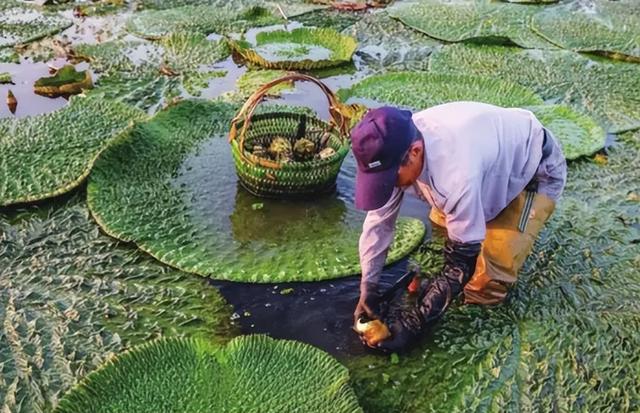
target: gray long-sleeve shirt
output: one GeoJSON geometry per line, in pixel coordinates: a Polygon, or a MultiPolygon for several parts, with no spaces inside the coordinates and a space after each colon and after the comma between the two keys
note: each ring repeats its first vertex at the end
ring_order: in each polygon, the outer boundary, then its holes
{"type": "Polygon", "coordinates": [[[425,148],[423,170],[413,188],[395,188],[389,201],[381,208],[368,212],[360,239],[359,249],[363,283],[377,283],[393,238],[395,225],[405,190],[412,192],[445,214],[448,236],[458,242],[482,242],[486,233],[486,223],[496,217],[526,186],[535,176],[538,183],[538,192],[557,200],[563,190],[566,179],[566,162],[559,144],[547,130],[550,153],[542,160],[544,128],[530,111],[514,108],[503,108],[478,102],[455,102],[432,107],[414,114],[412,119],[424,138],[425,148]]]}

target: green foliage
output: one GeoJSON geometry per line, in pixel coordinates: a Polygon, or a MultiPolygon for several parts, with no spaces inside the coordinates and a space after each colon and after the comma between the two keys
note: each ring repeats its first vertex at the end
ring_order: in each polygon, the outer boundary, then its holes
{"type": "Polygon", "coordinates": [[[181,7],[162,10],[149,10],[134,14],[127,20],[126,27],[129,32],[144,38],[157,39],[171,33],[183,31],[200,33],[205,35],[211,33],[224,34],[232,32],[241,32],[247,28],[278,23],[281,21],[269,10],[260,7],[242,8],[236,8],[229,5],[189,5],[181,7]]]}
{"type": "Polygon", "coordinates": [[[452,45],[444,48],[430,59],[430,67],[434,72],[447,73],[460,73],[494,77],[514,82],[533,89],[546,100],[566,104],[591,116],[602,124],[609,132],[620,132],[640,127],[640,95],[635,91],[640,90],[640,65],[606,60],[595,61],[578,54],[566,51],[539,51],[493,46],[452,45]]]}
{"type": "Polygon", "coordinates": [[[115,99],[147,110],[159,107],[161,103],[182,93],[181,86],[189,95],[198,96],[201,90],[207,86],[209,79],[221,76],[225,73],[213,69],[212,65],[228,56],[231,52],[224,40],[210,41],[201,33],[175,32],[157,42],[137,41],[113,41],[95,45],[80,45],[75,48],[75,52],[81,59],[90,61],[93,69],[103,75],[98,82],[100,88],[99,93],[111,99],[115,99]],[[162,73],[161,68],[173,74],[162,73]]]}
{"type": "Polygon", "coordinates": [[[13,63],[17,64],[20,63],[20,57],[16,51],[12,49],[8,48],[0,48],[0,63],[13,63]]]}
{"type": "Polygon", "coordinates": [[[0,410],[16,413],[50,412],[64,392],[103,362],[129,347],[162,337],[196,337],[220,344],[236,333],[230,322],[231,309],[216,290],[203,284],[197,277],[163,266],[135,249],[101,234],[84,204],[84,193],[55,205],[0,211],[0,379],[0,410]]]}
{"type": "Polygon", "coordinates": [[[597,52],[618,59],[640,62],[640,6],[634,12],[629,5],[605,0],[597,0],[589,4],[575,3],[564,4],[557,7],[548,8],[534,16],[532,25],[534,30],[551,42],[567,49],[584,52],[597,52]]]}
{"type": "Polygon", "coordinates": [[[548,4],[555,3],[559,2],[559,0],[502,0],[510,3],[525,4],[548,4]]]}
{"type": "Polygon", "coordinates": [[[306,27],[326,28],[330,28],[341,31],[359,21],[362,17],[361,15],[353,13],[346,13],[342,11],[333,9],[320,9],[296,17],[295,21],[302,24],[306,27]]]}
{"type": "Polygon", "coordinates": [[[0,49],[6,47],[27,43],[56,33],[70,26],[73,22],[53,13],[41,12],[34,8],[25,7],[20,3],[10,0],[5,0],[0,5],[0,49]]]}
{"type": "Polygon", "coordinates": [[[431,106],[448,102],[461,100],[478,101],[503,106],[512,107],[542,104],[542,99],[530,90],[517,84],[490,78],[423,72],[396,72],[368,77],[349,88],[340,90],[337,95],[344,101],[363,99],[382,103],[393,104],[408,107],[417,110],[425,109],[431,106]]]}
{"type": "Polygon", "coordinates": [[[145,8],[160,10],[167,9],[176,8],[184,6],[191,6],[206,5],[218,7],[225,7],[233,9],[239,9],[257,6],[263,7],[267,9],[276,16],[280,15],[279,7],[282,9],[287,17],[299,16],[317,10],[326,9],[327,6],[312,3],[305,0],[286,0],[268,1],[246,0],[142,0],[141,4],[145,8]]]}
{"type": "Polygon", "coordinates": [[[389,14],[409,26],[434,38],[450,42],[458,42],[467,40],[511,42],[519,46],[527,48],[554,48],[530,28],[531,17],[541,10],[540,6],[515,5],[507,3],[493,2],[482,0],[463,0],[452,2],[444,0],[423,0],[416,2],[400,3],[387,9],[389,14]]]}
{"type": "Polygon", "coordinates": [[[593,154],[604,147],[606,135],[603,129],[590,117],[583,115],[564,105],[547,105],[530,108],[545,127],[549,129],[559,141],[561,143],[564,155],[569,160],[575,159],[581,156],[593,154]]]}
{"type": "Polygon", "coordinates": [[[77,71],[73,65],[65,65],[56,72],[54,76],[39,78],[34,84],[35,93],[51,97],[63,96],[67,96],[80,93],[84,90],[93,88],[91,76],[88,71],[77,71]]]}
{"type": "Polygon", "coordinates": [[[409,28],[397,20],[390,17],[386,11],[369,13],[360,18],[355,24],[342,32],[353,37],[358,41],[357,53],[365,64],[375,69],[386,68],[404,70],[412,69],[417,70],[426,70],[429,57],[434,50],[440,47],[440,42],[425,35],[409,28]]]}
{"type": "Polygon", "coordinates": [[[44,199],[67,192],[80,184],[88,174],[98,154],[135,121],[143,119],[145,115],[139,111],[119,103],[104,101],[98,97],[74,97],[69,105],[53,113],[21,119],[0,119],[0,166],[2,179],[0,181],[0,206],[44,199]]]}
{"type": "Polygon", "coordinates": [[[271,69],[304,70],[323,68],[349,63],[357,46],[356,40],[351,37],[343,35],[332,29],[299,28],[291,31],[280,30],[261,32],[256,35],[256,46],[254,47],[243,41],[230,41],[230,46],[245,59],[252,64],[271,69]]]}
{"type": "Polygon", "coordinates": [[[50,77],[44,77],[37,80],[34,84],[35,87],[44,86],[60,86],[71,83],[76,83],[81,82],[85,79],[87,71],[77,71],[73,65],[65,65],[57,71],[55,75],[50,77]]]}
{"type": "MultiPolygon", "coordinates": [[[[637,221],[640,214],[640,203],[634,190],[640,181],[639,168],[628,168],[640,162],[640,135],[626,134],[620,146],[610,151],[606,167],[584,158],[571,164],[567,187],[555,213],[540,236],[506,303],[492,308],[460,305],[450,309],[442,322],[437,325],[420,348],[400,359],[399,365],[392,365],[384,358],[366,357],[348,362],[356,392],[365,410],[409,412],[427,411],[450,412],[485,411],[491,412],[581,411],[633,412],[640,408],[640,388],[636,373],[640,368],[640,357],[635,349],[640,345],[638,306],[640,295],[640,282],[637,221]]],[[[433,260],[422,267],[434,273],[440,265],[433,260]]],[[[435,249],[425,254],[436,258],[440,253],[435,249]]]]}
{"type": "Polygon", "coordinates": [[[109,362],[66,395],[61,401],[56,413],[89,412],[97,413],[162,412],[182,412],[199,413],[241,411],[270,413],[285,412],[307,412],[356,413],[362,411],[349,384],[349,372],[329,355],[309,345],[293,341],[275,340],[265,336],[239,336],[224,347],[214,346],[203,340],[160,340],[138,347],[109,362]]]}
{"type": "MultiPolygon", "coordinates": [[[[236,90],[227,93],[223,96],[224,100],[235,102],[242,104],[258,89],[263,85],[283,76],[288,72],[281,70],[248,70],[239,77],[236,82],[236,90]]],[[[283,91],[291,90],[294,88],[292,82],[284,82],[275,86],[269,91],[268,96],[275,97],[280,96],[283,91]]]]}
{"type": "MultiPolygon", "coordinates": [[[[306,281],[334,278],[359,272],[357,245],[363,215],[333,196],[297,205],[297,209],[287,202],[264,200],[265,207],[257,211],[251,206],[260,200],[237,188],[236,178],[228,144],[222,139],[237,108],[233,105],[216,102],[185,101],[159,114],[150,122],[136,126],[126,138],[101,156],[91,176],[88,188],[88,202],[94,216],[106,232],[120,239],[133,242],[163,262],[186,271],[218,279],[252,282],[306,281]]],[[[395,244],[389,254],[388,261],[393,262],[410,252],[422,239],[425,229],[418,220],[404,220],[399,223],[395,244]]]]}
{"type": "Polygon", "coordinates": [[[10,73],[6,72],[0,72],[0,84],[3,84],[12,83],[12,77],[10,73]]]}

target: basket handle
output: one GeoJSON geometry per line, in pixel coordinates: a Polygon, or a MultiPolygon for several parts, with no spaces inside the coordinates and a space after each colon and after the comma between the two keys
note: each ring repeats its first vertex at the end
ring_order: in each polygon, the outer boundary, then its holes
{"type": "MultiPolygon", "coordinates": [[[[253,163],[250,159],[246,158],[244,148],[245,137],[254,112],[257,107],[269,90],[280,83],[294,81],[309,81],[317,85],[325,95],[327,97],[331,119],[331,124],[338,129],[340,137],[344,141],[345,137],[349,135],[349,128],[350,120],[343,105],[333,91],[318,79],[308,75],[293,72],[265,84],[253,93],[244,104],[238,113],[231,122],[231,126],[229,138],[229,142],[239,138],[240,153],[244,160],[253,163]],[[239,134],[237,124],[244,119],[242,127],[239,134]]],[[[269,166],[274,167],[280,164],[273,162],[269,162],[269,166]]]]}

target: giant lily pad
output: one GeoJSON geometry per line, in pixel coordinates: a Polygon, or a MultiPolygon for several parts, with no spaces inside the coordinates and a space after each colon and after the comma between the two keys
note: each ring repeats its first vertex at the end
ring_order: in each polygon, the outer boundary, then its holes
{"type": "Polygon", "coordinates": [[[366,100],[372,100],[371,104],[380,103],[393,104],[411,108],[415,110],[425,109],[431,106],[448,102],[464,100],[479,101],[507,107],[534,105],[542,104],[542,99],[532,91],[516,84],[496,79],[459,75],[441,74],[426,72],[398,72],[368,77],[349,88],[340,90],[337,95],[344,101],[370,103],[366,100]]]}
{"type": "Polygon", "coordinates": [[[416,2],[399,3],[387,9],[389,14],[409,26],[434,38],[450,42],[457,42],[474,39],[486,41],[487,39],[510,42],[526,48],[550,48],[554,47],[533,31],[530,26],[530,21],[533,15],[541,10],[539,6],[513,5],[508,3],[492,2],[484,0],[461,0],[457,1],[439,0],[423,0],[416,2]]]}
{"type": "MultiPolygon", "coordinates": [[[[543,101],[530,90],[516,84],[489,78],[424,72],[399,72],[369,77],[349,88],[339,91],[339,96],[348,103],[353,101],[370,105],[391,104],[399,105],[414,110],[421,110],[437,104],[462,100],[479,101],[507,107],[514,107],[538,105],[543,101]]],[[[565,156],[569,159],[574,159],[580,156],[592,154],[604,146],[605,132],[594,120],[563,105],[547,105],[529,107],[546,127],[550,129],[562,144],[565,156]]]]}
{"type": "Polygon", "coordinates": [[[118,357],[90,376],[62,399],[55,413],[92,412],[99,413],[150,412],[182,412],[199,413],[241,411],[272,413],[284,412],[335,413],[357,413],[362,411],[349,384],[349,374],[346,368],[329,355],[307,344],[254,335],[239,337],[221,348],[202,340],[161,340],[137,348],[118,357]]]}
{"type": "Polygon", "coordinates": [[[86,44],[75,47],[76,58],[91,62],[93,70],[103,75],[98,82],[99,92],[110,99],[119,100],[146,109],[156,109],[162,102],[182,93],[181,86],[190,94],[196,96],[200,94],[201,89],[208,85],[209,79],[225,74],[212,67],[214,63],[228,56],[231,53],[224,40],[211,41],[200,33],[176,32],[166,36],[158,42],[134,41],[115,41],[94,45],[86,44]]]}
{"type": "Polygon", "coordinates": [[[163,10],[149,10],[134,14],[127,22],[127,30],[139,36],[150,39],[158,39],[172,32],[185,31],[206,34],[214,33],[221,34],[233,32],[240,32],[247,28],[251,27],[278,23],[279,21],[271,11],[260,7],[242,8],[235,8],[231,6],[209,5],[190,5],[186,6],[163,10]]]}
{"type": "Polygon", "coordinates": [[[217,343],[225,343],[236,332],[230,322],[232,310],[215,288],[207,287],[198,277],[168,268],[129,246],[125,246],[100,232],[98,227],[90,217],[82,194],[54,206],[0,212],[0,338],[0,403],[5,411],[17,413],[50,412],[62,394],[105,361],[127,348],[161,337],[196,337],[217,343]]]}
{"type": "MultiPolygon", "coordinates": [[[[639,134],[623,136],[620,146],[610,150],[608,164],[604,167],[588,160],[574,162],[569,170],[567,186],[554,214],[541,234],[506,303],[491,308],[459,305],[452,307],[419,349],[400,358],[395,366],[385,358],[368,357],[348,360],[356,392],[365,411],[448,412],[484,411],[551,411],[555,409],[570,411],[634,411],[640,398],[640,386],[636,377],[640,364],[640,356],[635,349],[640,345],[638,306],[640,299],[637,244],[633,244],[634,229],[621,220],[640,215],[640,204],[629,196],[630,188],[640,180],[640,169],[628,167],[640,163],[639,134]]],[[[436,272],[440,265],[434,260],[441,252],[434,251],[423,256],[423,270],[436,272]]]]}
{"type": "Polygon", "coordinates": [[[530,108],[543,125],[550,130],[559,141],[562,146],[564,156],[568,159],[575,159],[581,156],[592,154],[604,147],[606,135],[604,130],[590,117],[583,115],[564,105],[547,105],[530,108]]]}
{"type": "Polygon", "coordinates": [[[546,9],[535,16],[533,20],[534,29],[551,42],[564,48],[576,51],[601,53],[614,58],[640,62],[640,7],[635,11],[630,9],[630,5],[604,0],[586,3],[570,3],[555,7],[546,9]]]}
{"type": "Polygon", "coordinates": [[[342,32],[353,37],[358,41],[357,54],[363,62],[377,69],[384,68],[426,70],[429,57],[434,50],[441,46],[441,42],[413,30],[407,27],[397,20],[390,17],[386,11],[374,13],[368,13],[361,18],[353,25],[342,32]]]}
{"type": "Polygon", "coordinates": [[[263,32],[256,34],[256,45],[254,46],[245,41],[229,41],[232,48],[249,62],[262,67],[273,69],[315,69],[335,66],[350,62],[357,45],[356,41],[352,37],[343,35],[332,29],[297,28],[291,31],[281,30],[263,32]]]}
{"type": "Polygon", "coordinates": [[[34,9],[21,6],[21,4],[12,0],[4,0],[0,6],[0,48],[12,46],[29,42],[54,34],[70,26],[73,22],[54,13],[44,13],[34,9]]]}
{"type": "MultiPolygon", "coordinates": [[[[92,174],[88,188],[88,202],[94,216],[106,232],[120,239],[133,242],[160,260],[183,270],[218,279],[255,282],[308,281],[332,278],[359,273],[357,245],[363,214],[352,209],[351,195],[354,188],[342,189],[341,199],[332,196],[311,202],[292,203],[254,198],[238,187],[229,146],[225,139],[229,123],[237,107],[229,104],[185,101],[159,114],[148,123],[139,125],[119,144],[104,153],[92,174]],[[262,209],[251,208],[256,203],[263,203],[262,209]]],[[[396,242],[389,253],[388,262],[395,261],[412,250],[423,239],[424,225],[416,220],[403,220],[398,224],[396,242]]]]}
{"type": "Polygon", "coordinates": [[[640,65],[603,59],[596,61],[572,52],[564,51],[545,51],[525,50],[495,46],[452,45],[444,48],[431,58],[430,67],[433,71],[444,73],[461,73],[495,77],[515,82],[533,89],[545,99],[560,103],[568,104],[576,109],[592,116],[611,132],[618,132],[640,128],[640,95],[635,91],[640,90],[640,65]]]}
{"type": "Polygon", "coordinates": [[[104,101],[98,97],[87,98],[74,97],[69,105],[58,111],[49,114],[20,119],[0,119],[0,167],[3,177],[0,181],[0,206],[16,203],[36,201],[64,193],[78,186],[88,174],[98,154],[135,121],[143,119],[144,113],[120,103],[104,101]]]}

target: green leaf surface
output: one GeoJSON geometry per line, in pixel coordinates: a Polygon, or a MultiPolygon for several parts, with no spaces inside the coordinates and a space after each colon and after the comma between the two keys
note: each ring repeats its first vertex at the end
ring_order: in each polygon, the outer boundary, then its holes
{"type": "Polygon", "coordinates": [[[603,148],[605,144],[606,134],[604,130],[591,118],[579,113],[565,105],[543,105],[545,106],[532,107],[528,108],[533,112],[543,125],[551,131],[561,144],[564,155],[566,159],[571,160],[586,155],[590,155],[603,148]]]}
{"type": "Polygon", "coordinates": [[[567,51],[555,51],[525,50],[494,46],[450,45],[431,57],[430,66],[432,71],[442,73],[460,73],[499,78],[520,84],[534,90],[547,101],[567,104],[597,120],[607,131],[615,133],[640,128],[640,95],[635,91],[640,90],[640,65],[603,59],[593,60],[581,55],[567,51]]]}
{"type": "Polygon", "coordinates": [[[353,25],[342,32],[353,37],[358,41],[357,53],[364,63],[376,70],[384,69],[403,70],[426,70],[430,54],[441,46],[441,42],[409,28],[397,20],[390,17],[386,11],[365,14],[353,25]]]}
{"type": "Polygon", "coordinates": [[[449,74],[444,74],[425,72],[395,72],[380,75],[376,75],[368,77],[349,88],[340,90],[337,95],[344,101],[350,102],[379,103],[394,104],[417,110],[425,109],[431,106],[454,101],[478,101],[502,106],[513,107],[543,104],[542,99],[532,91],[517,84],[490,78],[449,74]]]}
{"type": "MultiPolygon", "coordinates": [[[[312,201],[293,204],[289,202],[255,198],[238,187],[229,145],[224,138],[237,106],[213,102],[185,101],[159,114],[150,122],[137,126],[122,142],[103,154],[91,176],[88,191],[88,201],[93,214],[106,232],[122,240],[131,241],[163,262],[186,271],[218,279],[253,282],[308,281],[335,278],[360,272],[357,245],[363,214],[352,209],[351,202],[332,196],[312,201]],[[264,202],[264,208],[256,210],[251,206],[257,202],[264,202]]],[[[424,225],[417,220],[401,220],[398,226],[396,241],[388,256],[388,262],[393,262],[410,252],[424,236],[424,225]]]]}
{"type": "Polygon", "coordinates": [[[94,71],[103,74],[98,81],[99,93],[109,99],[118,100],[143,109],[152,111],[168,100],[183,93],[183,88],[189,95],[196,96],[208,85],[209,79],[221,76],[225,73],[214,69],[213,64],[231,55],[225,40],[210,41],[202,33],[176,32],[168,35],[156,42],[140,41],[125,41],[117,40],[95,45],[83,44],[75,47],[75,52],[79,59],[89,61],[94,71]]]}
{"type": "Polygon", "coordinates": [[[183,31],[200,33],[205,35],[213,33],[220,34],[225,34],[233,32],[241,32],[248,28],[278,23],[282,21],[274,15],[271,10],[259,7],[234,7],[230,5],[188,5],[182,7],[160,10],[147,10],[133,15],[127,20],[126,27],[128,31],[138,36],[149,39],[158,39],[171,33],[183,31]]]}
{"type": "Polygon", "coordinates": [[[542,9],[535,5],[519,5],[481,0],[460,0],[456,1],[442,0],[419,0],[421,1],[400,3],[388,8],[389,15],[398,19],[408,26],[437,39],[449,42],[457,42],[468,40],[510,42],[525,48],[554,48],[554,46],[546,41],[532,30],[530,23],[532,16],[542,9]]]}
{"type": "Polygon", "coordinates": [[[97,156],[105,148],[120,134],[130,127],[133,122],[144,119],[144,114],[138,110],[116,102],[103,101],[100,97],[79,97],[73,97],[69,106],[52,113],[19,119],[0,119],[0,195],[0,206],[44,199],[67,192],[81,184],[88,174],[97,156]]]}
{"type": "Polygon", "coordinates": [[[27,43],[56,33],[72,25],[71,21],[57,14],[53,13],[42,12],[34,8],[24,7],[23,3],[16,2],[12,0],[4,0],[0,5],[0,49],[6,47],[27,43]]]}
{"type": "Polygon", "coordinates": [[[105,361],[127,348],[161,337],[197,337],[222,344],[237,332],[231,325],[230,318],[232,310],[215,288],[204,285],[198,277],[162,266],[144,254],[101,233],[84,204],[84,192],[69,199],[45,206],[0,211],[0,375],[3,383],[0,387],[0,406],[4,411],[16,413],[50,412],[65,391],[105,361]]]}
{"type": "Polygon", "coordinates": [[[597,0],[586,3],[576,2],[548,8],[534,16],[532,25],[535,31],[551,42],[566,49],[583,52],[594,52],[618,59],[640,62],[640,5],[636,4],[635,8],[615,1],[597,0]]]}
{"type": "Polygon", "coordinates": [[[261,32],[256,35],[256,45],[252,46],[248,42],[240,41],[230,41],[230,46],[245,59],[252,64],[271,69],[303,70],[315,69],[336,66],[350,62],[357,45],[356,41],[352,37],[343,35],[332,29],[297,28],[291,31],[280,30],[261,32]]]}
{"type": "Polygon", "coordinates": [[[362,411],[348,382],[349,376],[348,370],[329,355],[309,345],[293,341],[275,340],[265,336],[252,335],[235,338],[224,347],[213,346],[204,340],[160,340],[134,349],[109,362],[66,395],[61,401],[56,413],[74,413],[183,412],[198,413],[239,411],[273,413],[283,412],[336,413],[357,413],[362,411]]]}
{"type": "MultiPolygon", "coordinates": [[[[637,223],[640,210],[636,189],[640,180],[639,168],[628,168],[640,162],[640,134],[623,134],[618,147],[609,150],[608,161],[604,166],[587,159],[571,163],[566,189],[551,220],[546,224],[505,303],[494,307],[455,305],[425,338],[423,344],[393,365],[385,358],[369,356],[346,362],[353,376],[353,385],[365,411],[438,412],[463,412],[474,411],[497,412],[580,411],[633,412],[640,408],[640,387],[635,374],[640,368],[640,357],[635,350],[640,341],[636,332],[640,325],[640,282],[637,223]]],[[[442,252],[434,248],[414,256],[428,273],[435,273],[441,266],[442,252]]]]}

